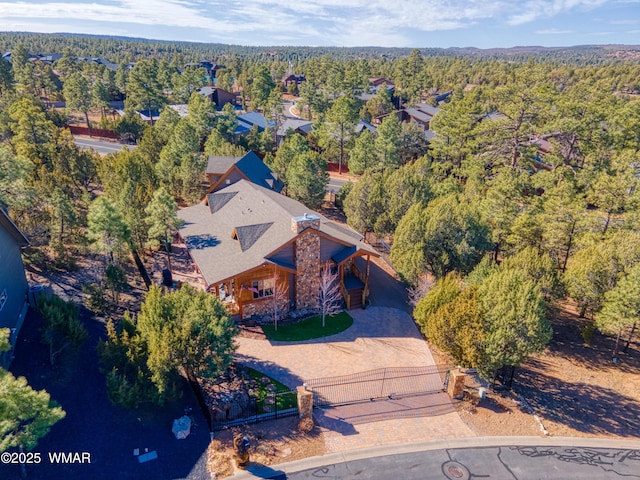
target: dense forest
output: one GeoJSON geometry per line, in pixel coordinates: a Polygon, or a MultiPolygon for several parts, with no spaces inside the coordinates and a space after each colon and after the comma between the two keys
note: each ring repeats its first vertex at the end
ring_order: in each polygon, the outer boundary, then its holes
{"type": "Polygon", "coordinates": [[[329,162],[345,163],[359,178],[338,194],[349,224],[362,233],[373,234],[391,244],[391,261],[412,289],[417,303],[414,315],[428,337],[462,364],[489,372],[504,364],[519,364],[528,354],[542,350],[551,337],[548,308],[556,299],[572,298],[592,322],[584,334],[586,340],[595,328],[615,334],[621,345],[633,337],[640,307],[640,193],[637,188],[640,160],[640,70],[637,48],[614,46],[500,51],[351,48],[242,47],[72,36],[1,34],[0,47],[11,51],[10,62],[0,59],[0,201],[35,246],[47,247],[58,266],[70,265],[79,246],[102,254],[111,274],[103,284],[115,288],[119,265],[134,251],[165,240],[172,218],[161,213],[199,201],[207,156],[259,151],[286,184],[286,193],[313,208],[322,206],[329,162]],[[216,74],[216,86],[238,93],[243,109],[264,113],[274,126],[239,137],[234,133],[238,111],[229,106],[219,109],[196,90],[210,81],[201,69],[186,64],[205,58],[224,65],[216,74]],[[136,142],[138,148],[103,157],[78,149],[65,125],[74,113],[91,127],[109,128],[136,142]],[[299,113],[314,123],[310,135],[289,134],[280,146],[274,133],[282,122],[282,93],[295,95],[299,113]],[[429,124],[430,137],[415,123],[401,122],[395,111],[424,102],[439,109],[429,124]],[[386,77],[395,89],[381,88],[366,98],[372,77],[386,77]],[[125,98],[125,117],[115,118],[108,113],[114,98],[125,98]],[[36,53],[62,53],[53,64],[29,59],[36,53]],[[289,73],[303,74],[306,81],[286,87],[281,81],[289,73]],[[134,111],[162,112],[150,125],[142,122],[134,111]],[[82,57],[101,56],[118,65],[115,70],[82,57]],[[166,104],[188,103],[188,116],[181,117],[166,104]],[[364,119],[378,128],[356,133],[355,126],[364,119]],[[65,110],[51,108],[53,100],[66,100],[65,110]],[[437,93],[452,91],[445,101],[436,102],[437,93]]]}

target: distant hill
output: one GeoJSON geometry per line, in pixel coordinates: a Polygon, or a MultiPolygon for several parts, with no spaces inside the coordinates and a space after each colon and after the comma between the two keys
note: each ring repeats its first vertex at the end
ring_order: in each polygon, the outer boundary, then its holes
{"type": "MultiPolygon", "coordinates": [[[[126,58],[130,60],[143,57],[155,56],[161,58],[168,58],[176,54],[182,54],[186,60],[195,61],[205,58],[220,59],[233,56],[263,58],[272,58],[287,61],[302,60],[306,58],[325,55],[343,59],[354,58],[397,58],[409,55],[413,48],[397,48],[368,46],[358,47],[305,47],[283,46],[244,46],[213,43],[176,42],[117,36],[75,34],[67,33],[45,34],[22,32],[0,32],[0,52],[9,51],[16,43],[23,43],[32,53],[49,53],[60,52],[65,48],[70,48],[79,56],[101,56],[117,63],[126,58]]],[[[457,48],[419,48],[423,56],[462,57],[469,57],[481,59],[507,59],[517,61],[530,58],[545,59],[579,63],[604,63],[617,60],[640,60],[640,45],[584,45],[567,47],[518,46],[509,48],[482,49],[473,47],[457,48]]]]}

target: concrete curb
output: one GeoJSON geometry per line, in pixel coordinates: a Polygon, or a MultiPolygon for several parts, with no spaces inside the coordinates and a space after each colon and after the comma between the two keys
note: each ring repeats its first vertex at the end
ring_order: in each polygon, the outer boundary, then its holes
{"type": "Polygon", "coordinates": [[[413,443],[390,445],[384,445],[318,456],[277,465],[251,468],[246,471],[237,470],[235,475],[231,478],[239,480],[261,478],[272,478],[274,475],[292,473],[324,466],[377,457],[434,450],[507,446],[561,446],[607,448],[615,448],[640,450],[640,440],[569,437],[504,437],[475,437],[433,440],[413,443]]]}

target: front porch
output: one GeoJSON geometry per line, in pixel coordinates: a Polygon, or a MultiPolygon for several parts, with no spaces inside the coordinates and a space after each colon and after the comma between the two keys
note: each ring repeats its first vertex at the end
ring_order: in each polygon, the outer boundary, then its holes
{"type": "MultiPolygon", "coordinates": [[[[228,312],[238,320],[254,317],[268,316],[273,314],[273,296],[277,297],[278,315],[286,316],[290,309],[300,308],[296,305],[296,271],[285,266],[266,263],[255,269],[214,284],[207,285],[196,264],[191,257],[187,247],[181,240],[172,245],[171,264],[171,272],[174,285],[178,286],[182,283],[188,283],[196,288],[206,290],[219,298],[228,312]]],[[[347,310],[365,307],[370,294],[369,283],[371,255],[367,252],[353,250],[342,258],[331,258],[337,275],[343,300],[347,310]]],[[[162,283],[162,271],[168,267],[166,251],[154,251],[153,256],[152,278],[155,283],[162,283]]]]}
{"type": "Polygon", "coordinates": [[[293,297],[294,288],[292,279],[293,275],[288,269],[266,263],[261,266],[215,284],[209,285],[207,290],[218,297],[229,313],[237,320],[242,320],[253,317],[263,317],[277,315],[281,318],[287,315],[294,302],[293,297]]]}
{"type": "Polygon", "coordinates": [[[342,294],[347,310],[365,307],[369,294],[370,255],[366,254],[362,256],[354,256],[350,258],[342,264],[340,264],[340,285],[342,294]]]}

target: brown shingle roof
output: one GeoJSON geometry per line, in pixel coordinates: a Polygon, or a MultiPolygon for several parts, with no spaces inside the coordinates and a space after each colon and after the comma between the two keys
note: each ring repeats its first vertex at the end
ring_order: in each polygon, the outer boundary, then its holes
{"type": "MultiPolygon", "coordinates": [[[[180,210],[177,215],[185,222],[179,231],[207,284],[214,284],[262,265],[271,253],[294,239],[297,235],[291,228],[291,219],[312,212],[304,205],[290,198],[247,181],[242,180],[222,189],[214,195],[224,194],[227,201],[220,203],[215,211],[203,203],[180,210]]],[[[338,226],[321,215],[316,213],[320,218],[320,232],[348,245],[352,245],[377,255],[372,249],[361,242],[361,235],[346,227],[338,226]]]]}

